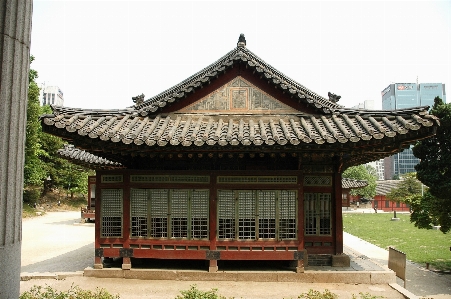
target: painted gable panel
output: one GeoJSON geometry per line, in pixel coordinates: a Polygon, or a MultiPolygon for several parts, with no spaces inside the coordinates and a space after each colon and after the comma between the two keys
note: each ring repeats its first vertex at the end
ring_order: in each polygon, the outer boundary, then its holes
{"type": "Polygon", "coordinates": [[[284,104],[252,84],[240,76],[238,76],[228,83],[222,86],[218,89],[190,105],[178,111],[178,112],[189,113],[213,113],[218,112],[232,114],[282,114],[290,114],[300,112],[284,104]]]}

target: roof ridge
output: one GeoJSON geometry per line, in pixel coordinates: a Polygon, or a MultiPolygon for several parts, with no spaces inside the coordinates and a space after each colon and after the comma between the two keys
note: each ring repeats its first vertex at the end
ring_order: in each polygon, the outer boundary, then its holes
{"type": "Polygon", "coordinates": [[[186,79],[156,95],[146,100],[141,104],[140,105],[136,105],[136,109],[140,109],[143,107],[147,106],[152,103],[157,99],[162,96],[169,93],[173,93],[176,88],[180,86],[183,86],[183,84],[190,82],[197,77],[208,70],[210,70],[217,66],[217,63],[223,60],[238,49],[238,47],[230,51],[214,62],[201,70],[192,75],[186,79]]]}
{"type": "Polygon", "coordinates": [[[284,74],[258,56],[245,46],[245,41],[239,42],[236,47],[211,64],[177,84],[150,98],[131,107],[137,110],[143,116],[155,112],[166,105],[186,96],[188,94],[201,87],[204,83],[209,82],[212,77],[217,77],[218,73],[224,71],[233,65],[235,61],[239,60],[246,63],[250,66],[255,68],[258,72],[263,74],[274,84],[305,101],[314,105],[318,109],[322,109],[327,113],[331,113],[337,110],[343,109],[344,107],[314,92],[303,85],[284,74]]]}

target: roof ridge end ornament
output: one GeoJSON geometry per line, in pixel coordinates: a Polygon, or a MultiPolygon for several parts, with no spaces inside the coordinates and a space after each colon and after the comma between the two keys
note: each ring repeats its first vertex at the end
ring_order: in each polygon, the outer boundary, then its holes
{"type": "Polygon", "coordinates": [[[246,47],[246,41],[245,37],[243,33],[241,33],[238,40],[237,47],[246,47]]]}
{"type": "Polygon", "coordinates": [[[137,106],[141,105],[144,101],[145,94],[144,96],[143,92],[142,94],[134,97],[132,97],[132,99],[135,104],[135,106],[137,106]]]}
{"type": "Polygon", "coordinates": [[[341,96],[334,94],[330,92],[328,92],[329,101],[334,102],[332,103],[337,103],[341,97],[341,96]]]}

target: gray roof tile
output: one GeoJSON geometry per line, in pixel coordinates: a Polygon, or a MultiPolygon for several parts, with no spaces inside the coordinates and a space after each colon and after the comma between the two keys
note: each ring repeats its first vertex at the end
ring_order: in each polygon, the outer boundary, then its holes
{"type": "Polygon", "coordinates": [[[113,162],[80,149],[76,148],[72,145],[67,144],[61,149],[57,152],[60,156],[77,164],[89,168],[98,169],[96,170],[105,169],[112,169],[125,168],[119,163],[113,162]]]}
{"type": "MultiPolygon", "coordinates": [[[[73,114],[65,113],[66,108],[60,107],[54,107],[55,114],[43,116],[43,122],[45,126],[51,126],[81,135],[106,141],[121,142],[128,144],[132,142],[137,145],[147,144],[149,146],[183,145],[190,146],[193,142],[198,145],[237,145],[286,144],[297,145],[301,143],[356,143],[362,140],[378,139],[407,134],[412,131],[416,131],[424,127],[429,127],[437,124],[438,120],[424,115],[386,111],[386,116],[373,115],[372,112],[362,112],[358,116],[344,114],[322,115],[279,115],[263,116],[249,115],[217,116],[182,114],[173,113],[164,117],[138,116],[132,114],[122,115],[114,115],[109,111],[93,111],[79,110],[81,114],[73,114]]],[[[417,113],[423,110],[419,108],[417,113]]]]}
{"type": "Polygon", "coordinates": [[[369,183],[365,180],[359,180],[347,178],[342,178],[342,188],[345,189],[349,189],[362,188],[367,186],[368,184],[369,183]]]}

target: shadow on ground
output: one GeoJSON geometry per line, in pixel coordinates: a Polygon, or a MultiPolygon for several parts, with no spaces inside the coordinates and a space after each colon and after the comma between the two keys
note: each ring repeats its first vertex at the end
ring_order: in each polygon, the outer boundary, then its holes
{"type": "MultiPolygon", "coordinates": [[[[141,258],[139,259],[131,259],[133,269],[138,269],[174,270],[185,270],[208,271],[209,262],[204,260],[181,260],[159,259],[141,258]]],[[[218,261],[218,271],[291,271],[295,268],[290,268],[289,261],[262,261],[258,260],[250,261],[220,261],[218,261]]],[[[116,258],[112,259],[108,258],[104,258],[104,268],[121,268],[122,264],[122,258],[116,258]]]]}
{"type": "Polygon", "coordinates": [[[50,259],[39,262],[21,267],[21,272],[26,272],[30,273],[37,272],[43,273],[44,272],[68,272],[83,271],[87,267],[92,267],[94,262],[94,242],[77,249],[55,257],[50,259]]]}

